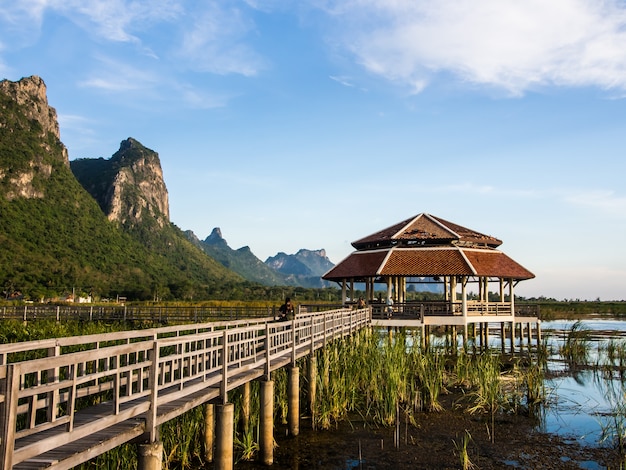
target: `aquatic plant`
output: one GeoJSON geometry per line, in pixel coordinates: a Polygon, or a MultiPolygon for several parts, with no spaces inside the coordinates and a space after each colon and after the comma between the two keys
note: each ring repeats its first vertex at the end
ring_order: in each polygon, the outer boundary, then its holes
{"type": "Polygon", "coordinates": [[[563,345],[561,346],[560,353],[570,366],[574,366],[587,364],[589,358],[590,346],[590,338],[589,331],[584,326],[583,322],[579,320],[571,325],[571,329],[567,332],[563,345]]]}
{"type": "Polygon", "coordinates": [[[501,362],[499,357],[495,354],[486,353],[476,357],[472,383],[475,384],[475,388],[467,395],[473,404],[466,410],[472,414],[479,412],[486,412],[490,414],[491,420],[491,424],[490,437],[492,442],[495,442],[495,416],[503,404],[507,402],[506,398],[502,392],[501,375],[501,362]]]}
{"type": "Polygon", "coordinates": [[[468,451],[468,447],[472,440],[471,435],[468,430],[465,430],[462,440],[460,444],[453,440],[453,443],[459,455],[459,459],[462,470],[469,470],[477,468],[477,467],[470,459],[468,451]]]}

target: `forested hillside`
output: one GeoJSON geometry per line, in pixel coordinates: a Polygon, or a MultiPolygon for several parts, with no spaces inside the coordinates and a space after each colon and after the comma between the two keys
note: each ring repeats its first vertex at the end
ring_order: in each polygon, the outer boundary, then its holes
{"type": "Polygon", "coordinates": [[[54,109],[48,107],[45,97],[45,86],[39,77],[31,77],[18,82],[0,81],[0,192],[0,286],[5,297],[62,298],[73,292],[82,295],[92,294],[97,297],[123,296],[140,299],[163,298],[211,298],[243,289],[244,283],[241,277],[223,267],[190,243],[179,229],[170,223],[161,228],[148,218],[123,230],[119,223],[109,220],[96,201],[81,185],[70,170],[64,147],[59,138],[54,109]],[[42,121],[39,115],[53,115],[54,125],[42,121]]]}

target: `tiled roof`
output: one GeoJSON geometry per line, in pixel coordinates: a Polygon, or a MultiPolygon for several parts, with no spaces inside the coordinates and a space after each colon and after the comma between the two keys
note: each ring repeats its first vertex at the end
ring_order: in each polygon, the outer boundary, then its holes
{"type": "Polygon", "coordinates": [[[388,250],[374,250],[372,251],[354,252],[330,270],[322,277],[330,280],[348,278],[356,278],[376,276],[379,269],[388,253],[388,250]]]}
{"type": "Polygon", "coordinates": [[[386,247],[398,245],[410,246],[415,245],[450,245],[458,243],[496,247],[503,243],[497,238],[483,234],[428,214],[423,213],[351,243],[357,249],[374,249],[378,247],[386,247]]]}
{"type": "Polygon", "coordinates": [[[385,276],[483,276],[522,280],[534,278],[532,273],[500,251],[488,248],[434,247],[392,248],[377,250],[354,252],[323,276],[327,280],[356,279],[368,277],[385,276]]]}
{"type": "Polygon", "coordinates": [[[468,260],[474,268],[479,276],[493,276],[503,278],[510,278],[522,280],[535,278],[534,274],[500,251],[495,250],[491,251],[487,250],[465,249],[463,251],[468,260]]]}

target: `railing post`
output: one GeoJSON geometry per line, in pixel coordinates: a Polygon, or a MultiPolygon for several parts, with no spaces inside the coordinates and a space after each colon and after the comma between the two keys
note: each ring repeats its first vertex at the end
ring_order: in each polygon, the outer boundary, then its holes
{"type": "Polygon", "coordinates": [[[296,319],[297,315],[294,315],[294,317],[291,322],[292,323],[291,334],[292,347],[291,360],[292,366],[295,366],[296,360],[296,319]]]}
{"type": "Polygon", "coordinates": [[[270,332],[270,323],[268,322],[264,325],[266,326],[265,343],[265,380],[268,381],[270,380],[270,375],[271,371],[270,354],[271,341],[270,332]]]}
{"type": "Polygon", "coordinates": [[[2,421],[0,425],[0,457],[2,460],[2,469],[9,470],[13,467],[13,454],[14,450],[18,402],[20,371],[21,369],[19,364],[9,364],[0,371],[0,394],[4,396],[4,400],[0,405],[0,412],[2,417],[2,421]],[[2,380],[2,374],[5,376],[2,380]]]}
{"type": "Polygon", "coordinates": [[[227,387],[228,375],[228,329],[225,329],[223,333],[222,356],[222,379],[220,389],[222,401],[223,405],[224,404],[228,403],[227,387]]]}
{"type": "Polygon", "coordinates": [[[149,352],[151,363],[149,376],[150,398],[150,408],[147,414],[147,419],[146,426],[147,430],[150,434],[150,442],[157,442],[160,438],[158,428],[156,425],[158,404],[158,389],[159,375],[160,349],[158,341],[155,335],[153,342],[152,350],[149,352]]]}

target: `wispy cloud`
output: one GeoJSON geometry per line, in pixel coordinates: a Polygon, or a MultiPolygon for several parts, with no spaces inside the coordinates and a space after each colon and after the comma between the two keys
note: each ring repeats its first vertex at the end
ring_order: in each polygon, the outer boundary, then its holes
{"type": "Polygon", "coordinates": [[[178,88],[183,100],[189,107],[197,109],[210,109],[223,107],[227,105],[231,97],[224,95],[199,89],[190,85],[183,85],[178,88]]]}
{"type": "Polygon", "coordinates": [[[264,60],[248,45],[249,35],[255,35],[255,25],[241,9],[218,2],[205,2],[200,10],[188,12],[189,22],[185,29],[180,47],[176,54],[186,60],[191,69],[225,75],[233,73],[249,76],[256,75],[260,69],[264,67],[264,60]]]}
{"type": "MultiPolygon", "coordinates": [[[[0,26],[4,24],[22,32],[24,40],[38,36],[47,10],[64,17],[89,34],[96,41],[134,44],[141,54],[157,59],[168,53],[170,59],[183,61],[188,69],[219,74],[235,73],[253,77],[264,65],[264,61],[251,45],[256,28],[250,16],[250,6],[243,2],[226,3],[213,0],[195,3],[190,3],[179,0],[162,0],[155,2],[147,0],[25,0],[5,5],[0,3],[0,26]],[[168,41],[162,41],[164,35],[168,36],[168,41]]],[[[107,82],[98,86],[110,86],[107,82]]]]}
{"type": "Polygon", "coordinates": [[[5,2],[0,7],[0,17],[5,23],[13,25],[18,29],[25,28],[32,30],[40,27],[47,10],[65,17],[90,33],[105,40],[123,42],[140,42],[139,38],[135,35],[135,31],[142,31],[148,25],[163,21],[168,21],[177,17],[181,11],[180,0],[163,0],[158,2],[117,0],[23,0],[18,2],[5,2]]]}
{"type": "Polygon", "coordinates": [[[135,67],[126,63],[103,56],[98,56],[99,66],[96,70],[92,72],[91,77],[85,79],[79,82],[80,86],[99,89],[104,91],[123,92],[141,90],[145,91],[154,86],[160,82],[160,78],[156,73],[146,69],[135,67]]]}
{"type": "Polygon", "coordinates": [[[347,87],[354,87],[354,84],[351,82],[349,77],[343,76],[332,76],[332,74],[329,78],[334,81],[338,83],[347,87]]]}
{"type": "Polygon", "coordinates": [[[626,5],[618,0],[555,0],[548,2],[540,0],[441,0],[434,2],[427,0],[319,0],[318,4],[337,22],[336,38],[370,72],[407,85],[418,91],[437,73],[449,73],[461,81],[504,89],[512,94],[521,94],[534,87],[547,85],[570,86],[596,86],[607,89],[626,89],[626,5]]]}
{"type": "Polygon", "coordinates": [[[626,219],[626,196],[617,194],[615,190],[599,189],[576,189],[568,188],[536,189],[530,188],[524,189],[499,187],[490,185],[481,185],[468,182],[454,185],[448,185],[437,187],[421,187],[421,191],[445,193],[462,193],[468,195],[487,195],[491,197],[541,200],[554,201],[581,208],[595,210],[620,219],[626,219]]]}
{"type": "Polygon", "coordinates": [[[564,201],[575,206],[601,211],[616,217],[622,218],[626,218],[626,196],[621,196],[610,190],[586,190],[588,191],[572,192],[563,194],[564,201]]]}

